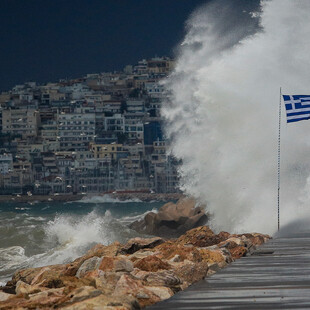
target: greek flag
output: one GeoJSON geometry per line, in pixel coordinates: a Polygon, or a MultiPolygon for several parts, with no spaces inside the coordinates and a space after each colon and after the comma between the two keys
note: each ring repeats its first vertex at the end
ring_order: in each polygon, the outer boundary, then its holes
{"type": "Polygon", "coordinates": [[[287,123],[295,122],[303,120],[307,120],[310,119],[310,95],[283,95],[283,97],[285,105],[287,117],[287,123]]]}

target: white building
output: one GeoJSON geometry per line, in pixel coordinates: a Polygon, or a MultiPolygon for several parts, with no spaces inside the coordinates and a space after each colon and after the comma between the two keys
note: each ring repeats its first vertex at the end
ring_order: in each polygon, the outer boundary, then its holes
{"type": "Polygon", "coordinates": [[[60,144],[60,150],[72,150],[76,151],[87,150],[89,142],[93,141],[95,137],[95,113],[67,113],[63,114],[58,114],[58,137],[60,144]]]}
{"type": "Polygon", "coordinates": [[[162,98],[163,96],[164,90],[164,86],[157,82],[148,82],[146,83],[145,84],[145,88],[147,93],[150,97],[157,98],[162,98]]]}

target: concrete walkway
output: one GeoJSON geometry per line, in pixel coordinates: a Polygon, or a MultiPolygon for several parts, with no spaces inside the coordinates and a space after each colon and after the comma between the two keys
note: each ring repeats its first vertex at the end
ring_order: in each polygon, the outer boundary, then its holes
{"type": "Polygon", "coordinates": [[[291,237],[279,237],[272,240],[258,249],[252,256],[240,259],[220,271],[214,275],[203,280],[197,283],[186,290],[177,294],[170,299],[148,308],[149,310],[161,309],[196,310],[201,309],[310,309],[310,233],[296,233],[289,236],[291,237]]]}

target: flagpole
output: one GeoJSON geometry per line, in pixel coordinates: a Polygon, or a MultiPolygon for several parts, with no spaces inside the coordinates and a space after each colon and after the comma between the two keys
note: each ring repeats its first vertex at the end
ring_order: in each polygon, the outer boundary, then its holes
{"type": "Polygon", "coordinates": [[[281,86],[280,88],[279,107],[279,122],[278,141],[278,180],[278,195],[277,199],[278,223],[278,231],[280,228],[280,163],[281,147],[280,149],[281,143],[281,105],[282,95],[281,86]]]}

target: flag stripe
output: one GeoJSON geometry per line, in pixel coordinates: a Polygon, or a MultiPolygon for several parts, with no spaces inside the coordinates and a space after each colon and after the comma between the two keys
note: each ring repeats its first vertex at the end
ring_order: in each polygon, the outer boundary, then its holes
{"type": "Polygon", "coordinates": [[[296,122],[302,120],[306,120],[310,119],[310,114],[308,117],[300,118],[293,119],[289,119],[288,118],[287,123],[296,122]]]}
{"type": "Polygon", "coordinates": [[[295,119],[307,117],[309,115],[310,117],[310,112],[309,114],[303,115],[299,115],[288,117],[287,116],[287,120],[291,119],[295,119]]]}
{"type": "Polygon", "coordinates": [[[310,110],[306,110],[308,111],[292,112],[294,113],[289,112],[291,113],[287,113],[287,117],[293,116],[297,115],[310,114],[310,110]]]}

